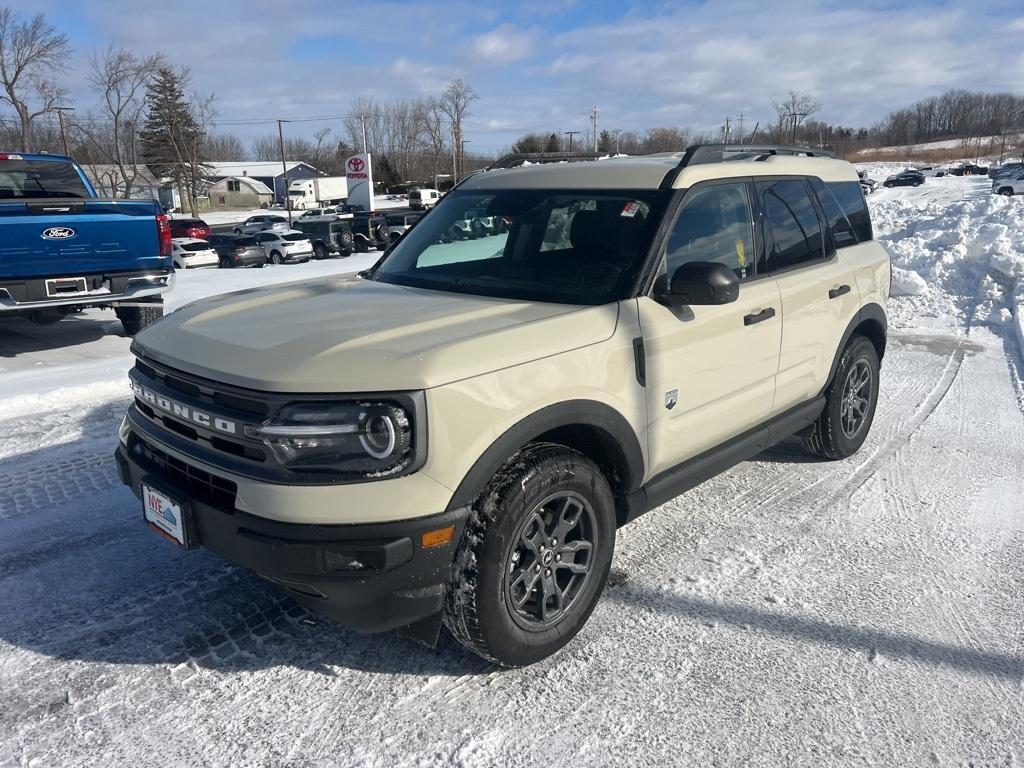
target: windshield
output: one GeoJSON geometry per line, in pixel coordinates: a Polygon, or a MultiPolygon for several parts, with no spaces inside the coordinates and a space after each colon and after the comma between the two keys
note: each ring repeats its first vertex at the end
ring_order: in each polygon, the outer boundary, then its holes
{"type": "Polygon", "coordinates": [[[670,193],[657,191],[557,190],[509,190],[480,192],[457,191],[444,198],[431,213],[415,225],[371,275],[374,280],[429,289],[524,300],[593,305],[607,303],[627,296],[638,274],[670,193]]]}
{"type": "Polygon", "coordinates": [[[90,198],[90,194],[74,166],[67,162],[49,161],[15,160],[5,159],[0,161],[0,199],[43,198],[90,198]]]}

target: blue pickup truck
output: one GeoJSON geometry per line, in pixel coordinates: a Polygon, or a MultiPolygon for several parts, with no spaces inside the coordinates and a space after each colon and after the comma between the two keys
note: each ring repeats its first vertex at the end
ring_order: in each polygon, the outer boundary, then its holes
{"type": "Polygon", "coordinates": [[[169,222],[158,202],[150,200],[100,199],[77,163],[66,156],[0,152],[0,318],[17,314],[39,323],[50,323],[88,307],[111,307],[130,337],[163,315],[162,295],[174,286],[169,222]]]}

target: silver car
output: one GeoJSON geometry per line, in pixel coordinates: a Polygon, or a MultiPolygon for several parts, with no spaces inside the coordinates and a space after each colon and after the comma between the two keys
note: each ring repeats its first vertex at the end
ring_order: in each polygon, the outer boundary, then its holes
{"type": "Polygon", "coordinates": [[[290,229],[288,221],[285,217],[274,215],[257,215],[249,218],[240,224],[235,226],[233,230],[234,234],[253,234],[265,231],[286,232],[290,229]]]}

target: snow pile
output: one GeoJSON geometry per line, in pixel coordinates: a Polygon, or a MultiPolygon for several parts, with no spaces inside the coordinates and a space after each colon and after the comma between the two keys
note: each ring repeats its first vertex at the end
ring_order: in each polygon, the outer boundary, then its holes
{"type": "Polygon", "coordinates": [[[1014,291],[1024,274],[1024,199],[992,195],[988,178],[950,177],[930,180],[920,187],[881,190],[868,198],[877,239],[888,249],[894,264],[893,298],[890,309],[890,320],[896,327],[920,326],[923,318],[934,318],[927,326],[952,322],[962,325],[984,324],[1003,325],[1010,323],[1014,291]]]}

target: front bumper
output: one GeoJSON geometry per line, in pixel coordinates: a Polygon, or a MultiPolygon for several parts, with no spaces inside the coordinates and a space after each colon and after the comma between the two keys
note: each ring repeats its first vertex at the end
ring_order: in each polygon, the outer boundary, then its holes
{"type": "Polygon", "coordinates": [[[400,628],[437,615],[442,610],[449,569],[468,517],[468,508],[407,520],[368,524],[299,524],[272,520],[238,510],[231,501],[233,483],[191,466],[129,432],[126,443],[119,444],[115,456],[119,477],[141,499],[141,483],[145,477],[188,501],[194,520],[195,537],[199,545],[257,573],[286,590],[298,602],[337,621],[341,625],[363,632],[379,632],[400,628]],[[427,549],[421,545],[421,534],[454,525],[454,535],[448,543],[427,549]]]}
{"type": "Polygon", "coordinates": [[[86,277],[87,291],[61,296],[51,296],[47,294],[46,283],[50,278],[32,278],[0,282],[0,312],[21,312],[80,305],[117,305],[122,302],[133,302],[139,299],[157,297],[173,288],[175,280],[174,271],[163,272],[99,274],[86,277]]]}

